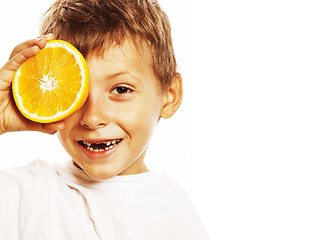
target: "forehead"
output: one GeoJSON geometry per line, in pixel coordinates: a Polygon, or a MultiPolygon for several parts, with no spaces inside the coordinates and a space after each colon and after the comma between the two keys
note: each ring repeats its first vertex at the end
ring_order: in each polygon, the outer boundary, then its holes
{"type": "Polygon", "coordinates": [[[150,64],[152,59],[150,50],[148,46],[144,42],[140,41],[134,41],[129,38],[123,40],[119,43],[115,42],[110,42],[102,47],[104,48],[95,50],[97,51],[92,51],[86,56],[86,60],[93,58],[106,61],[110,61],[114,59],[121,60],[131,60],[138,59],[143,60],[150,64]]]}
{"type": "Polygon", "coordinates": [[[124,40],[120,45],[114,44],[109,47],[107,47],[102,55],[95,54],[91,53],[86,58],[86,60],[90,69],[91,78],[100,79],[105,79],[111,76],[115,76],[121,73],[128,73],[133,76],[144,81],[150,82],[160,88],[159,83],[155,74],[152,67],[152,60],[150,52],[147,47],[136,43],[130,40],[124,40]]]}

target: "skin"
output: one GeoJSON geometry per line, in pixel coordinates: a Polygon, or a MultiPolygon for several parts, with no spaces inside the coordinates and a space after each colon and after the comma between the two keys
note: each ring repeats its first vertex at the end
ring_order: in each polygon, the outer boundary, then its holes
{"type": "MultiPolygon", "coordinates": [[[[151,58],[147,51],[137,51],[132,41],[126,40],[119,46],[109,47],[102,58],[92,54],[88,56],[86,60],[89,67],[91,78],[90,92],[87,100],[81,109],[61,122],[49,124],[40,124],[32,123],[20,116],[21,122],[11,124],[7,117],[0,118],[0,126],[3,132],[11,131],[30,130],[42,131],[48,133],[58,132],[58,136],[63,146],[71,156],[76,166],[82,169],[86,174],[95,179],[107,179],[117,175],[136,174],[148,171],[144,159],[150,139],[160,118],[170,118],[181,105],[182,95],[181,75],[176,74],[168,91],[162,91],[159,82],[153,72],[150,60],[151,58]],[[114,140],[121,141],[111,149],[100,152],[91,151],[82,146],[82,141],[88,142],[89,144],[112,141],[114,140]]],[[[13,53],[15,60],[11,59],[2,71],[13,71],[4,78],[0,69],[0,83],[7,82],[2,88],[9,88],[11,81],[10,77],[18,66],[38,52],[52,36],[48,36],[19,45],[13,53]]],[[[0,116],[20,115],[12,101],[9,91],[5,94],[0,90],[0,99],[4,99],[11,104],[11,109],[0,108],[0,116]]]]}
{"type": "Polygon", "coordinates": [[[42,124],[33,122],[25,118],[18,110],[12,97],[11,90],[11,83],[16,70],[27,60],[32,57],[39,53],[40,49],[44,48],[48,40],[53,40],[54,38],[53,34],[49,34],[37,38],[26,41],[16,46],[13,50],[8,61],[0,70],[0,135],[7,132],[22,131],[38,131],[50,134],[54,134],[58,129],[64,128],[64,121],[50,124],[42,124]]]}

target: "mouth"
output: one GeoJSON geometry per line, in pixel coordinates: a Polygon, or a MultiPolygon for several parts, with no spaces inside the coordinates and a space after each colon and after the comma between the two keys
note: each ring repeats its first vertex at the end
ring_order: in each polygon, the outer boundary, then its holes
{"type": "Polygon", "coordinates": [[[77,143],[87,150],[93,152],[103,152],[111,149],[117,146],[122,140],[123,139],[112,139],[114,140],[97,141],[81,140],[77,143]]]}

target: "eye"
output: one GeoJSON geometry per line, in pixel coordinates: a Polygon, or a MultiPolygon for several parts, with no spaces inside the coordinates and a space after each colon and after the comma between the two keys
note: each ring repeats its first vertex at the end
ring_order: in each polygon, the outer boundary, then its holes
{"type": "Polygon", "coordinates": [[[132,92],[133,92],[133,90],[127,87],[123,86],[118,86],[114,88],[113,89],[111,92],[111,94],[120,95],[126,94],[132,92]]]}

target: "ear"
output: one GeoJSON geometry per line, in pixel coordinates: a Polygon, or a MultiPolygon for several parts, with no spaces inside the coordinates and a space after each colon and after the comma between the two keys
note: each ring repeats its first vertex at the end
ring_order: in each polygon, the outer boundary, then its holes
{"type": "Polygon", "coordinates": [[[182,78],[180,74],[176,73],[175,77],[172,80],[172,82],[167,92],[164,94],[163,105],[160,116],[164,118],[170,118],[177,110],[180,106],[182,101],[182,97],[183,93],[182,88],[182,78]]]}

